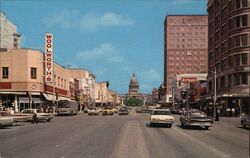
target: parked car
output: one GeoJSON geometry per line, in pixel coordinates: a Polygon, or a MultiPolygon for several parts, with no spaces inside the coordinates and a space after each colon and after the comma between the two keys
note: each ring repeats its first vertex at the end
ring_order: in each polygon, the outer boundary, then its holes
{"type": "Polygon", "coordinates": [[[175,117],[171,116],[171,113],[169,109],[153,109],[150,116],[150,125],[152,126],[157,124],[166,125],[170,127],[171,129],[173,122],[174,124],[174,118],[175,117]]]}
{"type": "Polygon", "coordinates": [[[5,126],[10,126],[15,125],[15,122],[13,118],[9,116],[0,116],[0,127],[5,126]]]}
{"type": "Polygon", "coordinates": [[[97,109],[89,109],[88,111],[88,115],[98,115],[99,114],[99,110],[97,109]]]}
{"type": "Polygon", "coordinates": [[[125,107],[121,107],[118,112],[119,115],[128,115],[129,113],[128,109],[125,107]]]}
{"type": "Polygon", "coordinates": [[[26,109],[22,111],[21,110],[21,115],[24,116],[26,116],[26,120],[28,121],[32,121],[33,119],[34,112],[35,113],[37,113],[37,118],[39,122],[41,121],[45,121],[49,122],[53,117],[53,114],[51,113],[45,113],[41,110],[37,109],[26,109]]]}
{"type": "Polygon", "coordinates": [[[137,114],[138,113],[147,112],[147,108],[145,107],[139,107],[137,108],[136,109],[137,114]]]}
{"type": "Polygon", "coordinates": [[[114,115],[114,111],[113,108],[107,107],[102,110],[102,115],[114,115]]]}
{"type": "Polygon", "coordinates": [[[242,116],[241,117],[241,124],[244,128],[249,127],[250,127],[250,123],[249,116],[248,115],[244,115],[242,116]]]}
{"type": "Polygon", "coordinates": [[[184,128],[185,127],[190,127],[195,126],[202,127],[206,129],[209,129],[207,128],[211,127],[211,122],[212,124],[213,120],[205,114],[205,113],[195,109],[192,110],[188,111],[189,112],[185,113],[185,115],[180,117],[181,126],[184,128]]]}

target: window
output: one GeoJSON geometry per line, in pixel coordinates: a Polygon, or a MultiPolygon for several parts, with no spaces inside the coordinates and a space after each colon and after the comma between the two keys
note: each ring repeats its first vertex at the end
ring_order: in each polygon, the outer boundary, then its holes
{"type": "Polygon", "coordinates": [[[3,79],[7,79],[9,74],[8,67],[2,67],[2,77],[3,79]]]}
{"type": "Polygon", "coordinates": [[[246,53],[242,54],[241,55],[241,64],[243,65],[247,65],[248,54],[246,53]]]}
{"type": "Polygon", "coordinates": [[[36,79],[37,77],[37,68],[31,67],[31,79],[36,79]]]}
{"type": "Polygon", "coordinates": [[[247,73],[238,73],[236,74],[235,75],[235,85],[249,84],[248,83],[248,77],[247,73]]]}
{"type": "Polygon", "coordinates": [[[242,27],[243,26],[247,26],[248,20],[248,16],[246,15],[245,15],[241,16],[242,27]]]}
{"type": "Polygon", "coordinates": [[[248,0],[235,0],[236,4],[236,9],[242,8],[243,7],[247,7],[248,5],[248,0]]]}
{"type": "Polygon", "coordinates": [[[222,89],[225,88],[225,76],[224,76],[222,78],[221,76],[221,81],[220,84],[221,82],[221,87],[222,89]]]}
{"type": "Polygon", "coordinates": [[[235,26],[236,28],[241,27],[247,26],[248,24],[247,25],[248,21],[248,16],[246,15],[241,15],[243,16],[239,16],[235,18],[235,26]]]}
{"type": "Polygon", "coordinates": [[[228,75],[228,86],[230,89],[231,85],[232,79],[231,75],[228,75]]]}
{"type": "Polygon", "coordinates": [[[245,35],[241,35],[242,44],[243,46],[247,45],[247,34],[243,34],[245,35]]]}

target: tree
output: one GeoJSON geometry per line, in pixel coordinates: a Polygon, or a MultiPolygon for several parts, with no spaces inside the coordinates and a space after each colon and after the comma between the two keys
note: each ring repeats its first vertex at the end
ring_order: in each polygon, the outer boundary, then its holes
{"type": "Polygon", "coordinates": [[[143,105],[143,101],[140,99],[135,97],[131,97],[127,99],[126,98],[125,104],[129,106],[142,106],[143,105]]]}

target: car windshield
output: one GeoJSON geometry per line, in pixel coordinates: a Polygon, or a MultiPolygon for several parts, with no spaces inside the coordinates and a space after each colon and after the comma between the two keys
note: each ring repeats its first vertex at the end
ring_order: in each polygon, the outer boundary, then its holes
{"type": "Polygon", "coordinates": [[[171,112],[169,111],[154,111],[153,110],[152,115],[171,115],[171,112]]]}

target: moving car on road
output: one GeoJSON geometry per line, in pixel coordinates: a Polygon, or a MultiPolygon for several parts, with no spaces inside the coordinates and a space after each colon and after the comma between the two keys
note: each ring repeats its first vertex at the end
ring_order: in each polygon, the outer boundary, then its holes
{"type": "Polygon", "coordinates": [[[105,107],[102,111],[102,115],[114,115],[114,111],[113,108],[109,107],[105,107]]]}
{"type": "Polygon", "coordinates": [[[153,109],[151,114],[150,117],[150,125],[152,126],[157,124],[166,125],[170,127],[171,129],[173,122],[174,124],[174,118],[175,117],[171,116],[171,113],[169,109],[153,109]]]}
{"type": "Polygon", "coordinates": [[[89,109],[88,111],[88,115],[98,115],[99,114],[99,110],[97,109],[89,109]]]}
{"type": "Polygon", "coordinates": [[[0,127],[5,126],[10,126],[15,125],[15,122],[13,118],[8,116],[0,116],[0,127]]]}
{"type": "Polygon", "coordinates": [[[128,115],[129,113],[128,109],[125,107],[121,107],[118,112],[119,115],[128,115]]]}
{"type": "Polygon", "coordinates": [[[26,116],[26,121],[33,121],[34,112],[35,113],[37,114],[37,118],[39,122],[41,121],[45,121],[49,122],[53,117],[53,114],[51,113],[45,113],[41,110],[37,109],[26,109],[22,111],[20,115],[22,116],[26,116]]]}
{"type": "Polygon", "coordinates": [[[202,127],[206,129],[209,129],[207,128],[211,127],[211,123],[214,121],[210,118],[204,113],[198,110],[192,110],[186,113],[185,114],[185,115],[180,117],[181,126],[184,128],[185,127],[190,127],[195,126],[202,127]]]}

